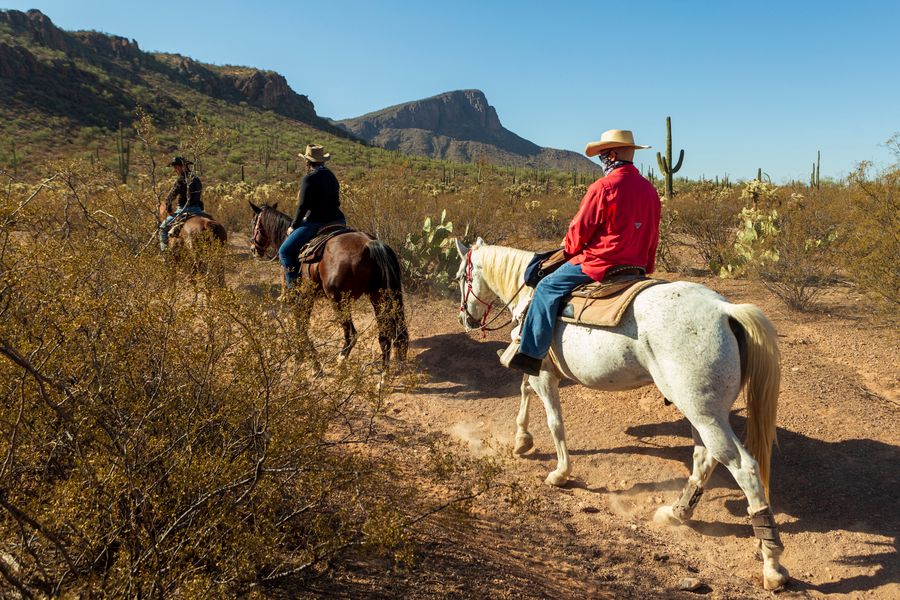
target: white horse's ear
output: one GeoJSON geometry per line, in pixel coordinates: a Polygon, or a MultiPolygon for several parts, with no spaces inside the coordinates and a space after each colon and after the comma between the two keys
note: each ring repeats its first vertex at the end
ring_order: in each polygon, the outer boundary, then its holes
{"type": "Polygon", "coordinates": [[[474,248],[480,247],[485,245],[485,242],[483,238],[479,236],[473,245],[473,249],[474,248]]]}
{"type": "Polygon", "coordinates": [[[455,244],[456,244],[456,248],[461,258],[464,258],[468,252],[468,248],[457,238],[454,238],[455,244]]]}

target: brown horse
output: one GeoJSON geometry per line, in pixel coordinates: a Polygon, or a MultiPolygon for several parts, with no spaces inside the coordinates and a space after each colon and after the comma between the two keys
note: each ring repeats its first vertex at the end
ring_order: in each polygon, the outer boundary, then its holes
{"type": "MultiPolygon", "coordinates": [[[[357,334],[350,311],[350,301],[367,294],[374,308],[378,328],[383,367],[387,370],[393,345],[395,359],[405,361],[409,337],[404,315],[400,265],[395,253],[389,246],[363,232],[351,232],[332,237],[326,244],[320,261],[301,265],[301,281],[307,283],[330,300],[343,328],[344,343],[339,360],[346,359],[356,342],[357,334]]],[[[250,202],[253,210],[251,248],[255,256],[264,256],[270,245],[276,249],[285,241],[291,220],[289,216],[277,210],[277,204],[258,206],[250,202]]],[[[310,351],[313,347],[307,331],[313,302],[299,301],[295,306],[299,334],[304,348],[310,351]]],[[[309,354],[317,370],[321,370],[314,352],[309,354]]]]}
{"type": "MultiPolygon", "coordinates": [[[[193,249],[199,240],[217,241],[223,245],[227,242],[227,231],[223,225],[211,218],[201,215],[194,215],[187,218],[176,237],[170,237],[168,244],[170,250],[176,254],[181,248],[193,249]]],[[[172,207],[171,200],[160,199],[158,206],[160,224],[169,216],[174,214],[172,207]]]]}

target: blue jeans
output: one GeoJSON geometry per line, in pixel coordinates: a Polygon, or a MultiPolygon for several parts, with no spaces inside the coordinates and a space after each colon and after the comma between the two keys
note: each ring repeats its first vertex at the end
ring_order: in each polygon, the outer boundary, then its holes
{"type": "Polygon", "coordinates": [[[326,223],[318,223],[304,222],[285,239],[278,251],[280,262],[285,269],[285,275],[287,287],[291,287],[299,276],[299,264],[298,257],[304,245],[313,239],[318,231],[326,223]]]}
{"type": "Polygon", "coordinates": [[[199,214],[203,212],[199,207],[189,206],[178,210],[173,214],[168,216],[159,226],[159,239],[161,248],[165,249],[167,247],[170,227],[174,221],[183,215],[186,215],[182,218],[186,219],[190,217],[190,215],[199,214]]]}
{"type": "Polygon", "coordinates": [[[580,265],[574,265],[568,262],[540,281],[536,288],[520,334],[521,339],[520,352],[533,358],[542,359],[546,356],[552,343],[554,328],[559,314],[561,299],[579,285],[593,280],[584,274],[580,265]]]}

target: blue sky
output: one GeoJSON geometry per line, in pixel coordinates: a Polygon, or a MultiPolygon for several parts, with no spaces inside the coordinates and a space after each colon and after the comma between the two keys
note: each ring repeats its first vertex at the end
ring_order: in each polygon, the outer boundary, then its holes
{"type": "Polygon", "coordinates": [[[818,149],[822,151],[822,176],[842,177],[863,159],[883,166],[894,160],[883,144],[900,126],[900,2],[877,1],[715,2],[671,1],[616,2],[502,2],[458,0],[453,2],[303,1],[179,1],[33,0],[26,2],[0,0],[5,8],[39,8],[63,29],[93,29],[136,39],[143,49],[181,53],[205,62],[247,65],[281,72],[296,91],[308,95],[321,115],[342,119],[452,89],[481,88],[507,128],[541,145],[578,150],[608,128],[632,128],[639,142],[655,146],[635,160],[655,164],[655,151],[665,145],[665,116],[672,115],[675,152],[684,147],[686,156],[680,176],[729,175],[734,179],[754,176],[759,166],[776,180],[807,179],[818,149]]]}

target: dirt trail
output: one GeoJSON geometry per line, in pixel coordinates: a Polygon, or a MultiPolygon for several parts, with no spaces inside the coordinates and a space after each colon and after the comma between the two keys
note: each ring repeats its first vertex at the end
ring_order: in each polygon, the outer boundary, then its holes
{"type": "MultiPolygon", "coordinates": [[[[785,544],[784,564],[795,578],[788,595],[883,598],[900,598],[900,561],[897,550],[900,515],[900,419],[897,328],[874,321],[852,293],[840,289],[824,300],[825,311],[808,316],[789,311],[763,288],[750,282],[692,278],[725,294],[734,302],[753,302],[762,307],[779,329],[784,373],[779,410],[778,446],[773,461],[772,499],[785,544]]],[[[666,407],[654,386],[622,393],[597,392],[566,384],[560,392],[575,477],[564,490],[548,488],[541,482],[556,461],[540,402],[533,405],[531,431],[535,437],[535,450],[517,462],[514,471],[548,502],[547,522],[554,524],[543,538],[536,531],[534,553],[572,543],[583,549],[572,560],[607,552],[611,546],[625,545],[615,580],[628,570],[650,576],[648,595],[655,595],[693,572],[711,588],[714,597],[766,596],[759,589],[760,572],[746,515],[746,501],[726,469],[718,467],[689,527],[665,528],[652,524],[651,515],[660,504],[675,501],[690,471],[691,447],[689,424],[674,407],[666,407]]],[[[505,331],[482,338],[461,333],[452,302],[414,301],[410,307],[414,354],[430,380],[418,393],[392,399],[404,419],[467,441],[474,452],[484,452],[484,442],[511,444],[514,437],[519,377],[497,365],[496,350],[506,345],[505,331]]],[[[597,593],[610,589],[608,574],[589,570],[581,575],[597,593]]],[[[745,412],[740,398],[731,419],[742,436],[745,412]]]]}
{"type": "MultiPolygon", "coordinates": [[[[574,479],[562,490],[542,483],[556,461],[541,402],[533,402],[531,427],[536,449],[514,462],[510,474],[542,501],[538,518],[518,514],[502,502],[487,500],[478,505],[479,517],[469,529],[439,519],[428,526],[418,561],[411,569],[364,562],[340,575],[338,590],[330,585],[320,591],[324,596],[432,598],[643,598],[695,596],[675,589],[682,577],[697,577],[706,584],[697,592],[711,598],[765,598],[744,499],[728,471],[718,467],[689,527],[669,528],[654,524],[651,518],[658,505],[673,503],[689,475],[692,447],[688,422],[652,387],[610,394],[563,383],[562,404],[574,479]]],[[[733,302],[754,302],[766,312],[779,331],[783,372],[771,497],[786,549],[782,560],[794,579],[782,597],[900,598],[900,468],[900,357],[897,323],[881,323],[854,292],[842,287],[829,293],[817,314],[793,313],[758,283],[672,275],[668,278],[696,280],[724,294],[733,302]]],[[[410,353],[428,376],[425,385],[413,393],[390,395],[387,407],[397,426],[413,435],[445,434],[465,442],[476,455],[513,442],[520,377],[498,365],[496,350],[506,346],[509,332],[466,335],[457,322],[454,301],[413,298],[406,300],[412,340],[410,353]]],[[[267,295],[277,277],[277,265],[257,262],[245,264],[230,284],[267,295]]],[[[743,400],[738,400],[731,420],[738,434],[744,434],[743,400]]],[[[371,320],[371,308],[360,304],[354,316],[361,331],[371,320]]],[[[362,341],[354,352],[374,351],[374,344],[362,341]]]]}

